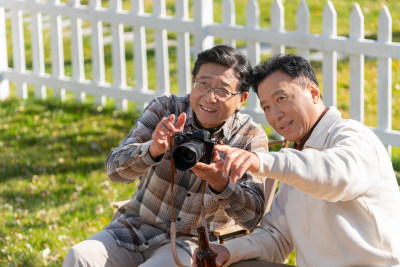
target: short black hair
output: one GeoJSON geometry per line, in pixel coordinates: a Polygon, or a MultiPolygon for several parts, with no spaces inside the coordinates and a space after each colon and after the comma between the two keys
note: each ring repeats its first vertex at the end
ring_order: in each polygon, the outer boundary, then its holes
{"type": "Polygon", "coordinates": [[[289,75],[292,79],[297,80],[300,85],[306,86],[309,81],[314,82],[318,86],[318,81],[312,68],[309,62],[305,59],[303,57],[291,54],[285,55],[277,54],[256,66],[253,72],[254,76],[252,84],[254,90],[258,95],[258,87],[261,82],[266,78],[273,73],[277,71],[281,71],[289,75]]]}
{"type": "Polygon", "coordinates": [[[199,53],[195,62],[192,72],[193,77],[197,77],[196,76],[202,64],[207,63],[214,63],[225,66],[234,70],[236,78],[239,80],[239,92],[248,92],[250,88],[253,77],[253,72],[251,64],[247,57],[242,53],[236,49],[226,45],[217,45],[212,48],[199,53]]]}

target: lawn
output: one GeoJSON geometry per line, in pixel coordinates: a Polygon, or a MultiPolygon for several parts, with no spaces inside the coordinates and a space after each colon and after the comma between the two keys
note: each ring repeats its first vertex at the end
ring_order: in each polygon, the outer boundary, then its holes
{"type": "MultiPolygon", "coordinates": [[[[65,103],[55,99],[49,89],[49,100],[42,101],[33,99],[31,87],[29,100],[16,99],[14,88],[9,99],[0,103],[0,217],[3,221],[0,225],[0,266],[60,266],[69,247],[97,232],[109,222],[114,212],[109,202],[130,198],[135,191],[135,184],[128,185],[113,183],[107,178],[104,169],[104,161],[114,146],[118,145],[133,126],[135,119],[140,115],[135,110],[135,105],[131,102],[127,111],[116,110],[111,99],[104,108],[94,104],[92,99],[89,95],[87,103],[76,103],[70,93],[65,103]]],[[[360,6],[364,13],[367,38],[376,38],[377,19],[383,3],[389,6],[393,19],[394,41],[399,41],[400,1],[372,1],[360,0],[360,6]]],[[[366,74],[365,107],[366,113],[365,124],[376,127],[376,59],[366,59],[366,74]]],[[[346,118],[349,110],[349,77],[348,58],[338,61],[338,107],[346,118]]],[[[400,131],[400,68],[398,60],[393,60],[393,128],[400,131]]],[[[338,35],[348,35],[348,19],[353,5],[351,1],[337,0],[333,2],[338,14],[338,35]]],[[[324,2],[317,0],[309,0],[311,23],[311,33],[321,33],[320,23],[324,2]]],[[[295,11],[299,1],[285,0],[286,16],[285,23],[288,30],[295,30],[295,11]]],[[[149,87],[156,87],[154,51],[148,51],[149,59],[149,87]]],[[[261,27],[268,27],[270,0],[260,0],[260,11],[264,14],[261,19],[261,27]]],[[[392,152],[393,164],[397,172],[397,178],[400,183],[400,148],[394,148],[392,152]]],[[[238,24],[244,24],[245,1],[235,1],[238,5],[236,9],[238,24]]],[[[108,81],[112,81],[111,57],[110,44],[105,47],[108,81]]],[[[85,44],[86,77],[91,78],[90,51],[85,44]]],[[[71,75],[69,48],[70,39],[65,39],[66,55],[66,74],[71,75]]],[[[171,65],[171,90],[176,93],[176,65],[171,65]]],[[[132,54],[127,55],[128,76],[133,77],[132,54]]],[[[221,1],[215,1],[216,21],[220,20],[221,1]]],[[[319,79],[321,79],[321,62],[312,62],[319,79]]],[[[30,49],[28,44],[27,49],[27,68],[32,69],[30,49]]],[[[51,58],[46,53],[46,71],[51,72],[51,58]]],[[[173,0],[167,0],[167,6],[171,15],[174,11],[173,0]]],[[[151,1],[145,1],[145,9],[151,13],[151,1]]],[[[171,47],[170,52],[171,59],[175,59],[175,50],[171,47]]],[[[132,44],[127,43],[126,51],[132,51],[132,44]]],[[[9,65],[12,66],[12,56],[9,54],[9,65]]],[[[133,85],[134,81],[128,77],[128,84],[133,85]]],[[[292,255],[289,264],[296,263],[292,255]]],[[[125,6],[129,7],[129,1],[124,1],[125,6]]],[[[28,30],[25,39],[30,40],[28,30]]],[[[86,44],[90,37],[83,40],[86,44]]],[[[148,40],[153,37],[149,33],[148,40]]]]}

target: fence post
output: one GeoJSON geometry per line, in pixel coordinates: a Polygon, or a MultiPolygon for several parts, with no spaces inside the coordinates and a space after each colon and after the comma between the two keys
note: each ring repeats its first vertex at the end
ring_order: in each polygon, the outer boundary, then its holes
{"type": "MultiPolygon", "coordinates": [[[[391,119],[392,103],[392,58],[378,58],[378,120],[377,127],[379,131],[390,130],[392,127],[391,119]]],[[[378,23],[378,42],[392,42],[392,19],[390,14],[386,6],[384,6],[379,16],[378,23]]],[[[386,146],[389,153],[391,153],[391,146],[386,146]]],[[[381,141],[386,144],[385,140],[381,141]]]]}
{"type": "Polygon", "coordinates": [[[194,16],[195,30],[194,34],[195,50],[196,55],[203,50],[211,48],[214,44],[214,36],[208,35],[207,30],[207,26],[213,23],[213,11],[214,13],[213,4],[213,0],[194,0],[194,10],[193,8],[194,16]]]}
{"type": "MultiPolygon", "coordinates": [[[[354,54],[350,56],[350,118],[358,121],[364,124],[364,55],[358,55],[354,54]]],[[[360,40],[364,39],[364,18],[360,6],[356,3],[353,8],[350,18],[350,39],[356,40],[360,40]]]]}
{"type": "Polygon", "coordinates": [[[0,101],[5,99],[9,97],[10,92],[9,88],[9,84],[8,80],[5,79],[3,71],[5,71],[8,67],[8,60],[7,45],[6,30],[5,9],[2,7],[0,7],[0,51],[2,51],[2,55],[0,58],[0,101]]]}
{"type": "MultiPolygon", "coordinates": [[[[337,106],[337,84],[336,86],[337,78],[337,51],[323,51],[323,87],[324,101],[327,106],[337,106]]],[[[337,35],[337,15],[333,5],[331,1],[328,1],[324,9],[323,14],[323,34],[325,38],[336,37],[337,35]]]]}

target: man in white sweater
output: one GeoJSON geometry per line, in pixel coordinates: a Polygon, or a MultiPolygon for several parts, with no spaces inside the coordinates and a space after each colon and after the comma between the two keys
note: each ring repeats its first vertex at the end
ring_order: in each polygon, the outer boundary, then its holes
{"type": "MultiPolygon", "coordinates": [[[[261,106],[270,125],[283,137],[294,142],[293,148],[283,149],[278,152],[262,153],[253,153],[223,145],[217,146],[216,150],[227,153],[226,159],[217,163],[223,175],[229,176],[231,183],[237,182],[246,170],[276,179],[281,182],[271,209],[263,218],[260,226],[249,235],[232,240],[223,246],[217,245],[212,247],[217,254],[217,266],[228,265],[242,260],[253,259],[271,262],[284,262],[288,255],[295,249],[297,266],[317,266],[400,266],[400,195],[391,161],[385,148],[372,131],[359,122],[341,118],[340,112],[334,107],[325,108],[315,75],[308,61],[300,57],[292,55],[278,55],[257,66],[253,86],[259,98],[261,106]]],[[[269,266],[259,262],[250,266],[269,266]]]]}

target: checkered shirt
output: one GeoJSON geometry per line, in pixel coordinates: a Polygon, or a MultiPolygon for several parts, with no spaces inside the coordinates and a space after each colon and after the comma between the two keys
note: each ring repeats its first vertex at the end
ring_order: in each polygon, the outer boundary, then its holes
{"type": "MultiPolygon", "coordinates": [[[[183,112],[187,113],[187,118],[184,128],[184,132],[193,132],[199,129],[194,118],[188,95],[181,97],[172,95],[157,97],[150,103],[136,122],[135,126],[121,144],[113,150],[107,159],[105,165],[108,176],[113,181],[129,184],[139,178],[139,183],[131,200],[117,211],[112,220],[104,229],[109,232],[115,237],[119,245],[131,250],[143,251],[157,244],[167,242],[170,238],[171,206],[171,166],[169,149],[160,159],[153,160],[149,153],[149,147],[152,142],[152,133],[162,118],[171,114],[178,116],[183,112]]],[[[264,213],[263,179],[248,172],[235,184],[230,184],[220,193],[215,193],[207,184],[204,198],[207,226],[210,231],[236,223],[247,229],[252,229],[257,225],[264,213]]],[[[191,170],[185,171],[177,170],[173,190],[178,246],[192,245],[197,239],[197,227],[201,226],[201,218],[200,214],[202,193],[201,188],[201,180],[191,170]]],[[[254,152],[267,150],[267,137],[264,130],[247,115],[237,112],[232,115],[219,130],[213,133],[212,139],[222,140],[224,144],[254,152]]]]}

